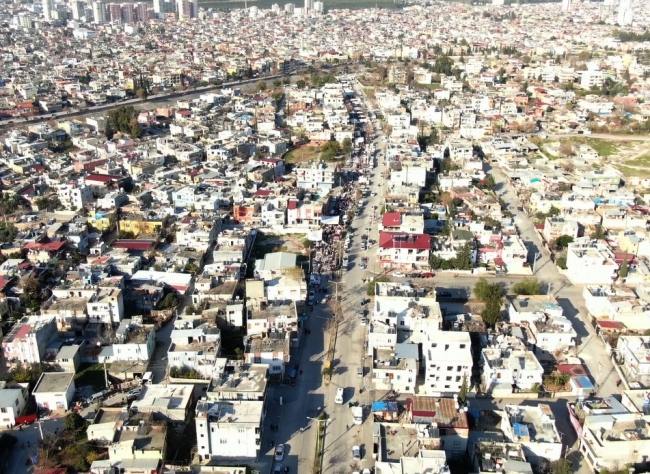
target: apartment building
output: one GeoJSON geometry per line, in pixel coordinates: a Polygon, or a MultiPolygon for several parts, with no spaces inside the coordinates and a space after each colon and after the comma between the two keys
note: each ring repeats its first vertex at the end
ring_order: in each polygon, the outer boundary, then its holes
{"type": "Polygon", "coordinates": [[[650,388],[650,337],[644,336],[630,336],[626,335],[619,337],[617,346],[618,352],[618,360],[622,363],[621,369],[625,376],[628,383],[637,382],[641,387],[650,388]]]}
{"type": "Polygon", "coordinates": [[[555,417],[548,404],[540,404],[535,406],[509,405],[505,407],[501,427],[505,437],[511,441],[520,443],[528,461],[532,464],[538,465],[543,461],[556,461],[562,457],[562,444],[560,436],[555,424],[555,417]]]}
{"type": "Polygon", "coordinates": [[[435,300],[435,294],[427,288],[417,288],[408,283],[386,282],[381,282],[375,284],[375,298],[372,315],[373,321],[383,324],[390,328],[394,328],[399,331],[406,331],[414,333],[423,333],[428,334],[433,331],[439,331],[442,327],[442,315],[439,303],[435,300]]]}
{"type": "Polygon", "coordinates": [[[582,239],[579,241],[570,243],[567,250],[567,256],[566,263],[567,269],[565,274],[573,284],[598,285],[610,285],[618,276],[619,265],[615,260],[613,252],[607,243],[603,241],[593,241],[589,239],[582,239]]]}
{"type": "Polygon", "coordinates": [[[116,288],[105,288],[99,287],[93,295],[88,299],[87,308],[87,313],[90,321],[101,322],[105,324],[119,324],[125,313],[123,295],[122,289],[116,288]]]}
{"type": "Polygon", "coordinates": [[[580,449],[590,468],[599,470],[604,469],[615,470],[628,464],[644,463],[650,448],[650,426],[645,418],[636,413],[627,413],[625,414],[614,414],[607,416],[590,416],[586,418],[583,428],[583,435],[580,441],[580,449]]]}
{"type": "Polygon", "coordinates": [[[38,316],[24,317],[12,327],[11,331],[5,336],[2,342],[2,349],[8,367],[21,363],[26,364],[39,363],[43,361],[46,352],[47,346],[57,335],[57,328],[55,318],[52,316],[38,316]]]}
{"type": "Polygon", "coordinates": [[[580,228],[578,222],[571,220],[566,220],[561,217],[547,217],[544,222],[543,235],[547,242],[551,242],[561,236],[569,236],[575,239],[578,237],[580,228]]]}
{"type": "Polygon", "coordinates": [[[432,396],[450,396],[459,392],[464,381],[469,384],[473,362],[470,336],[468,332],[440,332],[428,333],[428,340],[424,342],[422,350],[425,360],[426,367],[425,371],[424,392],[432,396]]]}
{"type": "Polygon", "coordinates": [[[337,178],[337,166],[334,164],[330,164],[322,162],[315,162],[301,165],[295,168],[294,172],[297,177],[297,187],[304,189],[318,189],[325,192],[329,192],[336,186],[337,178]]]}
{"type": "Polygon", "coordinates": [[[269,376],[278,377],[281,381],[284,377],[286,364],[290,363],[290,349],[291,333],[284,328],[279,328],[275,327],[260,336],[249,337],[245,345],[245,350],[244,360],[250,364],[266,364],[269,368],[269,376]]]}
{"type": "Polygon", "coordinates": [[[510,393],[515,389],[530,390],[534,385],[542,385],[544,370],[534,354],[528,350],[521,342],[516,341],[511,344],[488,347],[482,351],[484,383],[487,391],[496,397],[510,393]]]}
{"type": "Polygon", "coordinates": [[[323,214],[323,210],[325,207],[325,201],[321,199],[312,201],[310,200],[303,200],[291,199],[287,202],[286,217],[286,222],[288,226],[303,227],[309,227],[321,225],[323,214]]]}
{"type": "Polygon", "coordinates": [[[265,407],[265,401],[241,400],[234,402],[221,401],[215,402],[201,400],[197,403],[196,411],[197,452],[201,460],[220,459],[228,459],[237,460],[248,459],[252,460],[257,459],[260,453],[265,407]]]}
{"type": "Polygon", "coordinates": [[[398,212],[388,212],[382,215],[382,221],[379,225],[379,230],[383,231],[410,234],[424,234],[424,219],[422,214],[406,214],[398,212]]]}
{"type": "Polygon", "coordinates": [[[129,319],[123,319],[115,333],[115,343],[111,346],[104,347],[99,357],[111,362],[116,361],[149,361],[152,357],[155,346],[155,329],[153,324],[143,324],[140,316],[129,319]]]}
{"type": "Polygon", "coordinates": [[[380,232],[377,254],[377,258],[383,268],[429,270],[429,259],[431,247],[431,242],[429,234],[413,234],[384,232],[380,232]]]}
{"type": "Polygon", "coordinates": [[[636,302],[638,299],[636,292],[631,288],[620,285],[614,286],[585,286],[583,290],[583,297],[585,301],[585,305],[590,315],[596,318],[608,318],[615,315],[614,313],[621,303],[630,302],[636,302]]]}
{"type": "Polygon", "coordinates": [[[212,378],[212,384],[210,388],[206,393],[206,398],[211,401],[215,402],[226,401],[234,402],[239,400],[256,401],[263,401],[266,399],[268,383],[268,366],[264,364],[246,364],[240,360],[230,360],[223,358],[218,358],[215,367],[215,372],[212,378]]]}
{"type": "Polygon", "coordinates": [[[8,385],[6,381],[0,381],[0,426],[4,427],[9,425],[12,426],[16,424],[16,418],[20,417],[25,409],[29,395],[28,389],[16,384],[12,383],[8,385]]]}
{"type": "Polygon", "coordinates": [[[372,381],[376,390],[394,390],[400,393],[415,393],[416,389],[416,380],[419,368],[418,344],[398,343],[393,347],[375,348],[373,352],[372,381]]]}
{"type": "Polygon", "coordinates": [[[221,332],[217,326],[200,318],[183,317],[177,319],[174,323],[174,328],[170,334],[171,344],[168,350],[168,367],[174,367],[181,370],[193,370],[200,374],[204,379],[211,379],[215,372],[215,364],[219,357],[221,348],[221,332]]]}
{"type": "Polygon", "coordinates": [[[529,342],[536,345],[537,348],[552,353],[570,348],[576,346],[577,336],[576,331],[572,328],[572,324],[565,316],[546,316],[527,326],[532,336],[529,342]]]}
{"type": "Polygon", "coordinates": [[[508,302],[507,304],[510,322],[514,324],[520,324],[524,322],[533,323],[543,318],[547,315],[552,316],[563,316],[563,309],[552,295],[534,295],[532,296],[518,296],[508,297],[508,302]]]}

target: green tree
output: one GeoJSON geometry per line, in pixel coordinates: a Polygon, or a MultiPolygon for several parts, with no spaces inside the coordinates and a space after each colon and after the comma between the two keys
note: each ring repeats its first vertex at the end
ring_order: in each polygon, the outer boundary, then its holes
{"type": "Polygon", "coordinates": [[[64,430],[69,431],[75,431],[80,428],[84,426],[84,419],[76,412],[71,412],[66,415],[64,419],[64,430]]]}
{"type": "Polygon", "coordinates": [[[572,464],[569,460],[565,459],[561,459],[550,462],[546,462],[542,467],[542,474],[573,474],[573,468],[572,464]]]}
{"type": "Polygon", "coordinates": [[[566,257],[558,257],[555,262],[558,268],[559,267],[561,269],[567,269],[566,261],[566,257]]]}
{"type": "Polygon", "coordinates": [[[562,235],[555,240],[555,247],[559,249],[564,249],[568,247],[568,245],[574,241],[574,237],[566,235],[562,235]]]}
{"type": "Polygon", "coordinates": [[[482,278],[474,285],[474,294],[476,298],[485,303],[491,300],[495,299],[500,301],[505,294],[504,290],[500,284],[496,283],[489,283],[486,279],[482,278]]]}
{"type": "Polygon", "coordinates": [[[163,299],[158,306],[160,310],[168,309],[172,308],[176,306],[181,302],[180,298],[177,294],[169,292],[163,299]]]}
{"type": "Polygon", "coordinates": [[[463,374],[463,379],[461,387],[459,392],[458,399],[461,404],[465,404],[467,402],[468,388],[468,383],[467,376],[463,374]]]}
{"type": "Polygon", "coordinates": [[[124,133],[129,135],[134,138],[138,138],[143,135],[143,131],[137,121],[138,112],[134,107],[129,105],[130,106],[121,106],[108,112],[106,116],[106,120],[107,136],[116,132],[124,133]]]}
{"type": "Polygon", "coordinates": [[[590,235],[590,238],[594,239],[601,240],[605,239],[605,230],[603,226],[598,224],[595,228],[594,232],[590,235]]]}
{"type": "Polygon", "coordinates": [[[472,244],[468,242],[456,251],[456,256],[453,262],[455,268],[459,270],[471,270],[473,267],[473,249],[472,244]]]}
{"type": "Polygon", "coordinates": [[[351,139],[347,137],[343,140],[342,145],[342,147],[343,153],[347,155],[351,153],[353,149],[353,144],[351,139]]]}
{"type": "Polygon", "coordinates": [[[367,283],[366,290],[368,296],[375,296],[375,284],[377,283],[386,282],[390,282],[391,280],[389,277],[385,276],[380,276],[367,283]]]}
{"type": "Polygon", "coordinates": [[[623,261],[619,269],[619,277],[622,278],[626,278],[628,275],[628,254],[626,253],[625,252],[623,261]]]}
{"type": "Polygon", "coordinates": [[[485,324],[489,327],[494,327],[501,319],[501,299],[491,299],[487,301],[482,312],[481,311],[481,316],[485,324]]]}
{"type": "Polygon", "coordinates": [[[262,80],[261,79],[258,83],[258,90],[261,91],[265,91],[267,86],[266,87],[266,82],[262,80]]]}
{"type": "Polygon", "coordinates": [[[541,294],[541,287],[540,283],[537,279],[533,278],[527,278],[512,286],[511,290],[514,294],[519,295],[537,295],[541,294]]]}
{"type": "Polygon", "coordinates": [[[299,79],[301,80],[296,81],[296,86],[298,89],[302,89],[305,88],[306,84],[306,83],[303,79],[299,79]]]}
{"type": "Polygon", "coordinates": [[[18,231],[13,224],[5,222],[0,222],[0,242],[5,243],[11,243],[14,239],[18,232],[18,231]]]}

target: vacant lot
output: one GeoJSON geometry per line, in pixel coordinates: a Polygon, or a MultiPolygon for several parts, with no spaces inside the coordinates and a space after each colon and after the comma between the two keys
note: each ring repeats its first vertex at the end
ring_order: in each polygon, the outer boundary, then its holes
{"type": "Polygon", "coordinates": [[[650,166],[648,169],[638,168],[632,168],[628,166],[622,165],[615,165],[615,168],[619,170],[624,176],[629,177],[633,176],[636,177],[650,177],[650,166]]]}
{"type": "Polygon", "coordinates": [[[642,167],[646,167],[650,168],[650,154],[648,154],[631,160],[625,161],[624,164],[628,166],[642,167]]]}
{"type": "Polygon", "coordinates": [[[302,146],[291,151],[285,155],[285,162],[288,164],[302,163],[311,161],[316,159],[320,153],[320,147],[312,146],[302,146]]]}

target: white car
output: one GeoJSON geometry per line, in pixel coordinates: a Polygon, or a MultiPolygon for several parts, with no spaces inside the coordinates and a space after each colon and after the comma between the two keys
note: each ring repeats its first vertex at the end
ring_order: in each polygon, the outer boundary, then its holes
{"type": "Polygon", "coordinates": [[[344,389],[340,387],[338,387],[336,392],[335,401],[336,404],[343,404],[344,402],[344,389]]]}
{"type": "Polygon", "coordinates": [[[407,276],[402,272],[397,271],[399,272],[394,272],[393,275],[394,277],[403,278],[407,276]]]}
{"type": "Polygon", "coordinates": [[[365,317],[360,320],[360,325],[362,326],[366,326],[368,323],[367,317],[366,319],[365,317]]]}
{"type": "Polygon", "coordinates": [[[356,461],[360,461],[361,457],[361,454],[360,447],[355,445],[352,449],[353,460],[356,461]]]}
{"type": "Polygon", "coordinates": [[[284,454],[284,446],[285,445],[281,444],[277,446],[275,450],[275,460],[279,462],[283,460],[284,454]]]}

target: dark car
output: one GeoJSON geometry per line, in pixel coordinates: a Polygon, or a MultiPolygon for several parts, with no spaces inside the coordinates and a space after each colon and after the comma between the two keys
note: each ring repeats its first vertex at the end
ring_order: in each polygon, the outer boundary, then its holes
{"type": "Polygon", "coordinates": [[[364,306],[371,302],[370,298],[365,298],[363,299],[362,299],[360,304],[363,306],[364,306]]]}

